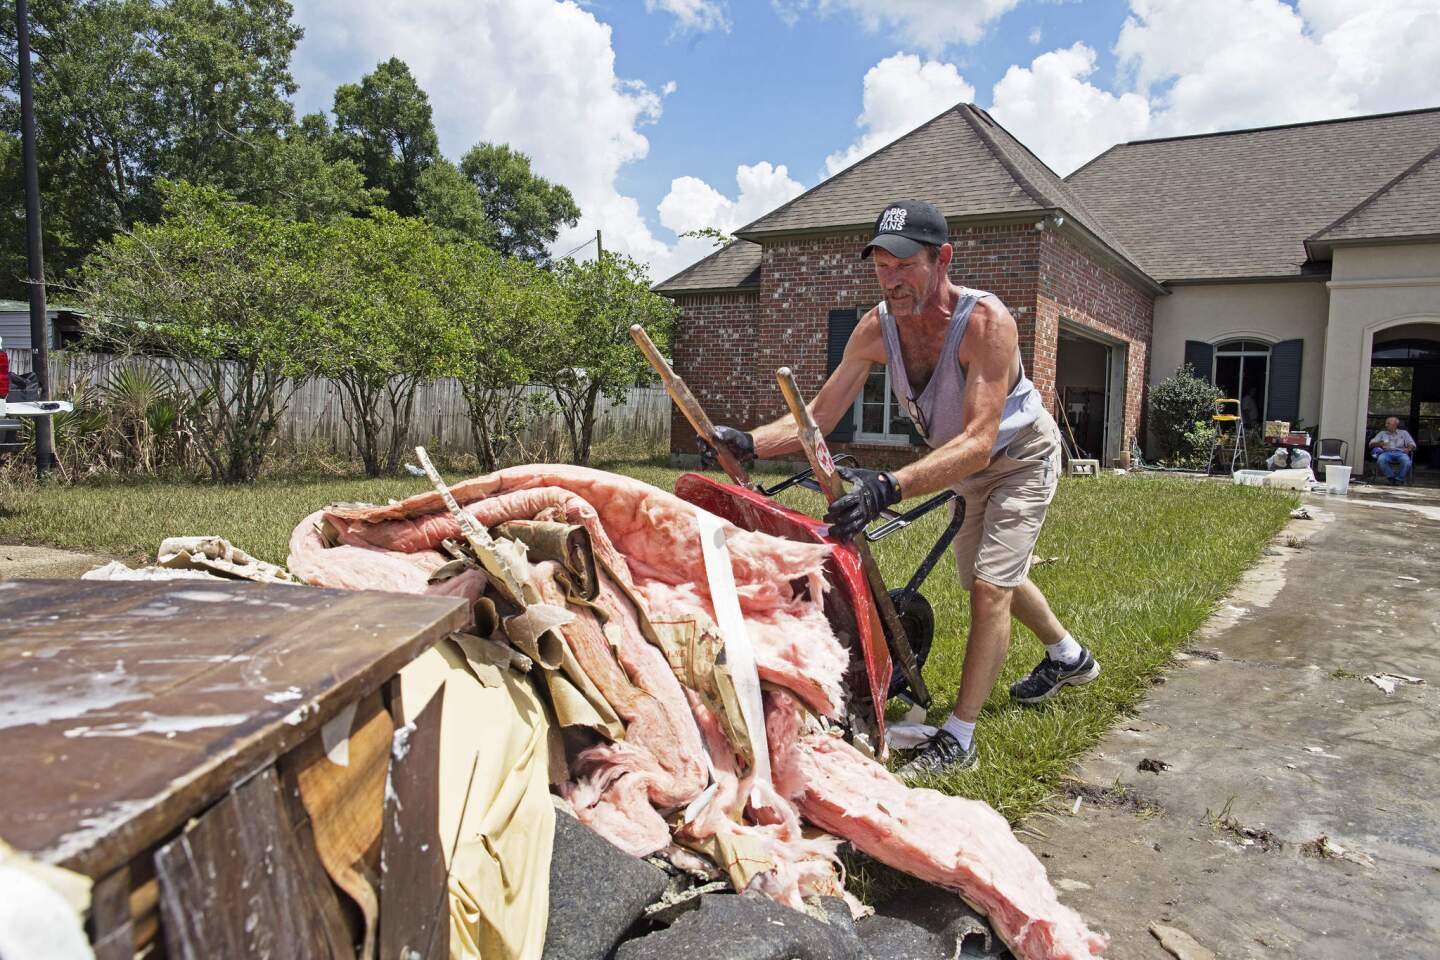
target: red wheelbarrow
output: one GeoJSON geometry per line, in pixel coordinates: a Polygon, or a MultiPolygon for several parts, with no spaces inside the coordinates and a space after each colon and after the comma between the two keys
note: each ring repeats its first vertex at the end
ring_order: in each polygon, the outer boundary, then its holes
{"type": "MultiPolygon", "coordinates": [[[[816,490],[832,501],[843,489],[836,469],[855,460],[848,455],[832,458],[789,373],[784,367],[776,376],[797,423],[797,431],[812,467],[767,488],[752,480],[743,466],[716,444],[720,462],[734,482],[726,484],[695,472],[682,475],[675,484],[676,495],[744,529],[800,541],[833,545],[825,573],[829,588],[824,602],[827,619],[852,656],[846,675],[848,721],[851,734],[884,756],[884,717],[887,700],[894,696],[928,707],[931,698],[919,674],[933,643],[934,613],[919,588],[955,538],[964,519],[964,501],[950,490],[932,497],[906,512],[886,511],[879,523],[851,542],[830,539],[826,523],[778,503],[773,497],[795,486],[816,490]],[[947,504],[953,504],[951,520],[903,588],[887,589],[867,547],[947,504]]],[[[714,425],[644,332],[636,325],[631,334],[662,378],[672,398],[700,436],[713,441],[714,425]]]]}

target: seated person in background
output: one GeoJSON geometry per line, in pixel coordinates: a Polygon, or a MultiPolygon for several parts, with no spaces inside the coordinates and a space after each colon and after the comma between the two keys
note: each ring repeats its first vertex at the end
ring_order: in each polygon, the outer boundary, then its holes
{"type": "Polygon", "coordinates": [[[1371,451],[1382,474],[1393,484],[1399,484],[1406,478],[1412,466],[1411,453],[1416,449],[1416,443],[1408,431],[1400,427],[1398,418],[1393,416],[1386,419],[1384,430],[1378,432],[1369,442],[1371,451]]]}
{"type": "Polygon", "coordinates": [[[1307,451],[1297,448],[1288,448],[1283,446],[1276,449],[1270,458],[1266,460],[1266,465],[1270,470],[1291,469],[1310,469],[1312,461],[1311,455],[1307,451]]]}

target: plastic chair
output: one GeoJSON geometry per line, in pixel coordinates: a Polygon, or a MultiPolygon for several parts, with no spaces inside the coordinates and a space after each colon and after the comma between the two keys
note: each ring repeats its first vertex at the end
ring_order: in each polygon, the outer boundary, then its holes
{"type": "Polygon", "coordinates": [[[1335,438],[1319,439],[1316,448],[1314,462],[1318,468],[1316,472],[1317,476],[1323,476],[1323,467],[1330,464],[1339,465],[1346,465],[1348,461],[1348,442],[1344,440],[1335,438]]]}

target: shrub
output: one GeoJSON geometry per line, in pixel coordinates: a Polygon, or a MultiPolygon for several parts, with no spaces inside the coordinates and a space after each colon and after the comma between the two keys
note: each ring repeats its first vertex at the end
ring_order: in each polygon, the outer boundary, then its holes
{"type": "Polygon", "coordinates": [[[1199,378],[1189,365],[1184,365],[1170,377],[1151,388],[1149,392],[1149,422],[1163,459],[1174,460],[1178,457],[1192,458],[1205,452],[1195,448],[1189,441],[1189,435],[1194,434],[1197,421],[1207,425],[1215,411],[1215,402],[1220,396],[1219,390],[1206,380],[1199,378]]]}

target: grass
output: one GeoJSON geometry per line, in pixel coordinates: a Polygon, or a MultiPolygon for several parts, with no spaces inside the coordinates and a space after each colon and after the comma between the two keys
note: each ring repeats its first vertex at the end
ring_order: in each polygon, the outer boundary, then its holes
{"type": "MultiPolygon", "coordinates": [[[[1038,809],[1055,791],[1074,761],[1142,697],[1156,675],[1284,524],[1295,498],[1265,490],[1179,478],[1103,478],[1063,480],[1037,546],[1037,556],[1060,558],[1034,570],[1033,577],[1074,635],[1093,650],[1103,668],[1098,680],[1039,707],[1023,708],[1010,703],[1006,689],[1044,654],[1039,642],[1017,623],[1011,654],[978,723],[981,767],[931,784],[945,791],[987,801],[1013,822],[1038,809]]],[[[382,480],[268,480],[246,488],[156,482],[0,491],[0,541],[35,543],[110,554],[133,561],[151,557],[161,537],[182,534],[218,534],[269,561],[284,563],[289,532],[305,514],[336,500],[381,502],[429,489],[422,478],[382,480]]],[[[952,563],[942,560],[923,589],[936,611],[938,635],[924,674],[936,698],[929,720],[942,721],[958,688],[970,610],[952,563]]],[[[876,553],[889,584],[903,584],[946,523],[944,511],[937,512],[877,545],[876,553]]],[[[874,864],[852,863],[855,887],[875,897],[904,881],[874,864]]],[[[616,463],[607,467],[669,489],[678,472],[656,464],[616,463]]],[[[819,497],[797,489],[782,497],[791,506],[818,513],[819,497]]]]}

